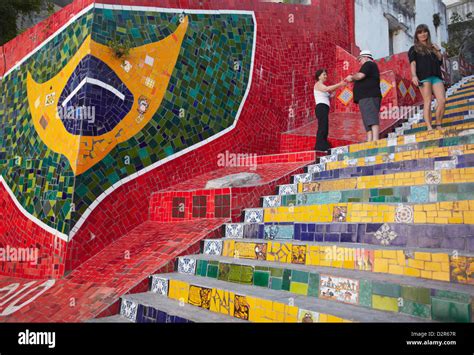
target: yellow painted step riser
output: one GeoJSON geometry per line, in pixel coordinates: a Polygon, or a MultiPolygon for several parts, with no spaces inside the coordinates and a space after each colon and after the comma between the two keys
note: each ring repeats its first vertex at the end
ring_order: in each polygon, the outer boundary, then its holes
{"type": "Polygon", "coordinates": [[[363,176],[355,178],[351,178],[335,180],[323,180],[315,182],[298,184],[298,193],[308,193],[334,191],[367,189],[376,188],[384,188],[421,185],[431,184],[470,183],[474,182],[474,168],[464,168],[460,169],[433,171],[418,171],[402,173],[398,173],[383,175],[363,176]]]}
{"type": "MultiPolygon", "coordinates": [[[[454,122],[461,121],[465,119],[466,115],[462,114],[464,115],[460,115],[442,119],[442,124],[445,124],[454,122]]],[[[424,121],[417,124],[412,125],[412,129],[414,129],[427,126],[426,125],[426,123],[424,121]]],[[[432,121],[434,125],[435,122],[434,118],[434,116],[432,121]]]]}
{"type": "Polygon", "coordinates": [[[474,224],[474,201],[449,201],[443,202],[410,205],[404,204],[362,203],[345,203],[318,205],[269,208],[264,208],[264,223],[277,222],[325,223],[337,222],[352,223],[401,223],[424,224],[474,224]]]}
{"type": "Polygon", "coordinates": [[[210,289],[178,280],[170,279],[168,297],[198,307],[204,308],[212,312],[242,319],[252,322],[281,322],[292,323],[301,322],[303,317],[308,313],[313,314],[313,322],[349,322],[351,321],[331,315],[320,313],[316,315],[312,312],[297,307],[292,305],[265,299],[243,295],[239,295],[230,291],[214,288],[210,289]]]}
{"type": "Polygon", "coordinates": [[[346,247],[296,244],[280,241],[268,241],[256,242],[232,240],[224,240],[222,256],[238,259],[249,259],[300,265],[329,267],[389,274],[449,282],[474,285],[474,278],[461,271],[470,265],[474,265],[474,257],[467,257],[454,254],[422,252],[407,253],[404,249],[368,249],[353,247],[346,247]],[[258,249],[259,253],[254,252],[258,249]]]}
{"type": "MultiPolygon", "coordinates": [[[[428,141],[435,140],[447,137],[457,136],[460,131],[466,130],[474,128],[474,122],[469,122],[471,123],[467,123],[450,127],[446,127],[441,130],[425,131],[419,132],[409,135],[410,140],[404,136],[397,137],[397,145],[402,145],[416,142],[418,143],[428,141]]],[[[350,145],[349,148],[349,152],[353,153],[358,151],[372,149],[376,148],[387,147],[388,139],[381,139],[381,140],[350,145]]]]}
{"type": "Polygon", "coordinates": [[[392,162],[397,162],[401,161],[422,159],[442,157],[448,157],[454,154],[474,154],[474,144],[468,144],[470,145],[465,145],[446,147],[435,147],[423,149],[424,150],[409,151],[393,153],[393,159],[387,154],[378,155],[373,157],[375,161],[366,163],[364,158],[357,158],[357,162],[350,166],[352,159],[326,163],[325,168],[328,170],[343,169],[352,166],[364,166],[382,164],[392,162]]]}

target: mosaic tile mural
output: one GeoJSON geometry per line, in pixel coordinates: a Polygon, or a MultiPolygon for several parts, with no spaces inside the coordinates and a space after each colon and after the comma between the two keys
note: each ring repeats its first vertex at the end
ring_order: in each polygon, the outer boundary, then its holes
{"type": "Polygon", "coordinates": [[[115,183],[227,129],[234,123],[249,83],[255,28],[252,13],[237,13],[189,14],[166,12],[113,10],[96,7],[85,13],[8,75],[2,81],[2,92],[7,92],[0,99],[0,172],[15,196],[26,211],[57,231],[67,235],[95,200],[115,183]],[[113,43],[118,40],[129,43],[130,53],[119,60],[112,51],[113,43]]]}

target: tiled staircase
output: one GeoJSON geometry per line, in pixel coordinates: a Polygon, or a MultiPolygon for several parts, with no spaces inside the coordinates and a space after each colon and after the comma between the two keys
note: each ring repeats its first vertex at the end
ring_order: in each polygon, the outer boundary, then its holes
{"type": "Polygon", "coordinates": [[[318,163],[307,166],[306,173],[293,176],[292,184],[279,186],[277,195],[262,197],[262,208],[245,209],[243,223],[226,223],[224,238],[204,240],[201,254],[178,257],[175,273],[151,275],[149,292],[122,296],[120,315],[93,320],[116,322],[223,322],[227,321],[280,322],[472,322],[474,302],[474,77],[468,77],[449,89],[446,113],[441,130],[427,131],[420,115],[413,116],[386,139],[335,148],[330,156],[321,157],[318,163]]]}

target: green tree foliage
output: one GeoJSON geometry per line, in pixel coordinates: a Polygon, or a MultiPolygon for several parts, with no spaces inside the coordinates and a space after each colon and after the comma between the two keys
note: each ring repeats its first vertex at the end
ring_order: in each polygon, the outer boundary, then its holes
{"type": "Polygon", "coordinates": [[[0,3],[0,46],[17,36],[20,31],[18,27],[17,20],[20,16],[31,16],[38,13],[42,10],[46,9],[50,14],[53,10],[53,3],[49,0],[1,0],[0,3]]]}
{"type": "Polygon", "coordinates": [[[448,57],[451,57],[459,55],[459,51],[463,44],[472,34],[474,27],[474,19],[472,13],[468,13],[464,19],[460,14],[454,12],[451,17],[451,23],[448,27],[449,35],[449,43],[442,42],[442,45],[446,50],[448,57]]]}

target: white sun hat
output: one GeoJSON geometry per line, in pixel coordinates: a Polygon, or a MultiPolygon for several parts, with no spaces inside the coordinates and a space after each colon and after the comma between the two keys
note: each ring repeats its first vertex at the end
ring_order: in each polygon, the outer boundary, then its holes
{"type": "Polygon", "coordinates": [[[362,50],[359,55],[358,57],[367,57],[373,59],[374,59],[371,51],[369,50],[362,50]]]}

